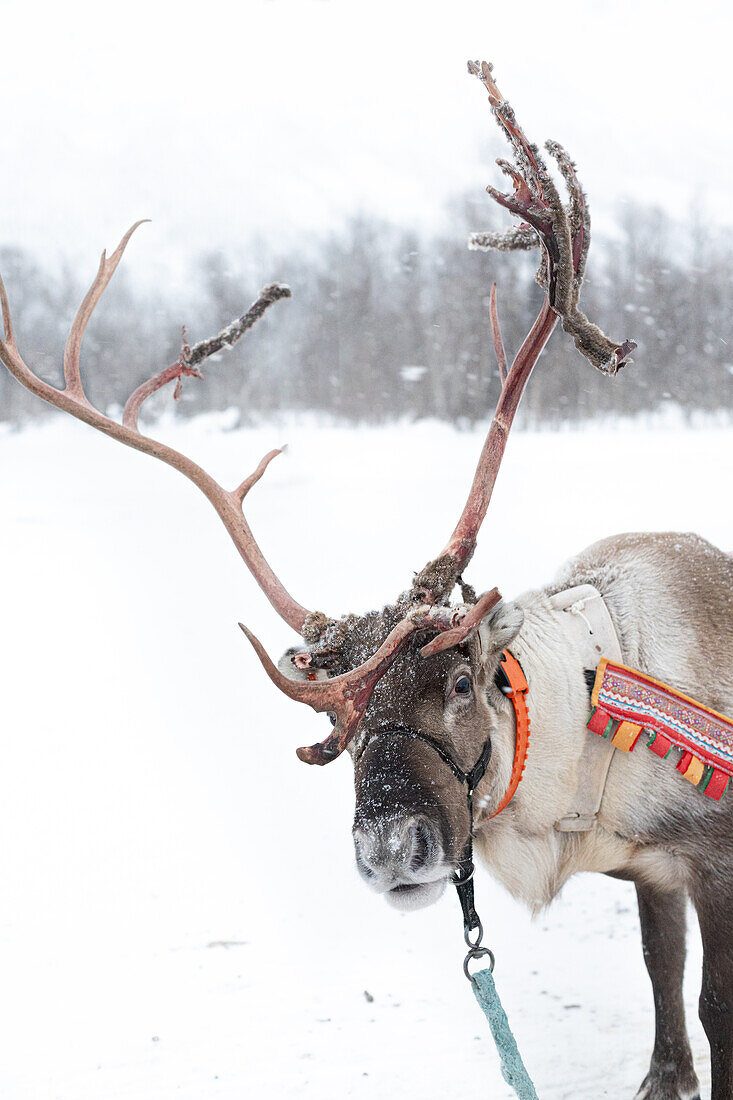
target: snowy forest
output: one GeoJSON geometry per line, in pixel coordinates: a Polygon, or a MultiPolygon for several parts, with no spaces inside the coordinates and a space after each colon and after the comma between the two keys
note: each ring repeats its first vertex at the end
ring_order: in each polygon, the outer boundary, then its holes
{"type": "MultiPolygon", "coordinates": [[[[199,256],[183,278],[191,292],[184,296],[160,285],[153,292],[136,286],[122,264],[89,328],[84,355],[90,398],[101,407],[112,411],[144,378],[177,358],[183,323],[191,341],[210,336],[245,310],[263,285],[278,279],[292,286],[293,299],[275,307],[237,347],[207,364],[205,384],[190,381],[177,408],[180,416],[235,407],[244,422],[282,410],[313,410],[360,423],[432,417],[463,426],[485,418],[497,398],[499,385],[488,320],[489,286],[496,280],[505,345],[511,356],[533,321],[542,294],[533,282],[538,253],[480,253],[467,248],[468,233],[485,228],[487,205],[473,196],[455,199],[449,209],[450,234],[426,237],[366,215],[298,250],[277,255],[256,241],[246,256],[213,252],[199,256]]],[[[618,207],[613,236],[595,230],[581,307],[615,339],[636,339],[635,363],[616,386],[589,368],[560,331],[555,333],[522,407],[524,424],[540,425],[583,420],[603,412],[626,416],[653,413],[672,403],[686,412],[730,410],[733,400],[733,233],[710,226],[697,214],[676,222],[658,209],[627,202],[618,207]]],[[[86,287],[79,271],[52,271],[28,250],[0,247],[0,268],[9,292],[22,352],[45,379],[59,384],[63,340],[86,287]]],[[[4,371],[0,376],[0,419],[16,424],[50,413],[4,371]]],[[[150,404],[160,410],[171,394],[164,394],[150,404]]]]}

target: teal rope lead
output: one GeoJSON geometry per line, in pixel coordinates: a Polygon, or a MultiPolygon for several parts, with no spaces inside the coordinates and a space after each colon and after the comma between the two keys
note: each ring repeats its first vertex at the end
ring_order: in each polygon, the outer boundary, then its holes
{"type": "Polygon", "coordinates": [[[532,1081],[525,1067],[509,1024],[506,1013],[499,998],[491,971],[485,968],[473,975],[471,984],[476,998],[486,1017],[500,1058],[501,1070],[503,1078],[512,1088],[520,1100],[539,1100],[532,1081]]]}

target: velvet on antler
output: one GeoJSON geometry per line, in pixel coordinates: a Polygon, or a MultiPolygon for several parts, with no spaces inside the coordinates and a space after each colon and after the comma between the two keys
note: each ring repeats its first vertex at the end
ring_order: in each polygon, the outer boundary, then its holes
{"type": "MultiPolygon", "coordinates": [[[[309,705],[318,712],[331,714],[334,721],[333,732],[322,742],[296,750],[298,757],[308,764],[325,765],[341,754],[353,738],[363,718],[376,683],[388,671],[415,632],[435,632],[436,636],[420,650],[426,656],[462,642],[474,632],[489,612],[500,600],[499,591],[495,588],[482,596],[472,608],[455,608],[424,605],[415,608],[399,621],[373,656],[353,670],[325,679],[295,679],[285,676],[271,660],[258,638],[243,623],[238,624],[255,650],[268,676],[280,690],[291,698],[309,705]]],[[[305,672],[311,664],[308,654],[295,654],[293,660],[294,666],[305,672]]]]}
{"type": "Polygon", "coordinates": [[[513,110],[498,90],[489,62],[468,62],[469,73],[478,77],[488,92],[491,110],[513,149],[514,163],[498,159],[499,168],[512,180],[513,194],[506,194],[489,185],[486,191],[502,206],[521,219],[520,224],[503,233],[476,233],[468,241],[471,248],[509,250],[539,247],[543,253],[537,280],[545,290],[545,297],[537,319],[508,370],[499,323],[494,286],[490,297],[490,321],[502,385],[501,392],[464,509],[443,554],[426,566],[415,578],[415,588],[420,598],[446,599],[474,553],[479,530],[488,508],[509,433],[526,383],[559,318],[579,350],[600,371],[613,375],[628,362],[636,344],[629,340],[619,344],[608,339],[579,309],[578,304],[590,242],[590,220],[587,202],[571,160],[558,143],[549,141],[545,147],[556,162],[568,190],[569,202],[566,207],[536,146],[530,143],[518,124],[513,110]]]}

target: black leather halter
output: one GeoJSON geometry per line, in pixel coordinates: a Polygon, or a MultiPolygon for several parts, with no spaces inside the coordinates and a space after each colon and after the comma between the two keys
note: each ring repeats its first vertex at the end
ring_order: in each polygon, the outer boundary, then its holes
{"type": "MultiPolygon", "coordinates": [[[[467,803],[469,818],[469,833],[453,880],[463,912],[464,932],[467,933],[482,926],[474,905],[474,892],[473,877],[475,869],[473,861],[473,835],[474,817],[473,796],[476,788],[484,776],[491,758],[492,749],[491,738],[487,739],[477,760],[471,769],[464,770],[447,749],[431,737],[409,726],[390,726],[379,732],[386,736],[400,736],[426,743],[449,768],[457,780],[466,785],[467,803]]],[[[368,740],[363,752],[370,742],[368,740]]]]}

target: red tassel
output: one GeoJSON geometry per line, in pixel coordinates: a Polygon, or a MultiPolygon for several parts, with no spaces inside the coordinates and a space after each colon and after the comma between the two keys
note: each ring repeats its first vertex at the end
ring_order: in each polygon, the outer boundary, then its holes
{"type": "Polygon", "coordinates": [[[730,781],[730,776],[721,770],[715,768],[704,790],[706,796],[719,802],[726,791],[730,781]]]}
{"type": "Polygon", "coordinates": [[[693,759],[693,754],[688,751],[684,751],[679,761],[676,766],[677,770],[684,775],[693,759]]]}
{"type": "Polygon", "coordinates": [[[613,724],[613,718],[601,706],[595,707],[587,724],[587,728],[601,736],[606,737],[610,734],[613,724]]]}
{"type": "Polygon", "coordinates": [[[654,753],[663,758],[667,756],[671,750],[672,746],[672,742],[667,737],[662,734],[657,732],[652,734],[648,746],[654,753]]]}

